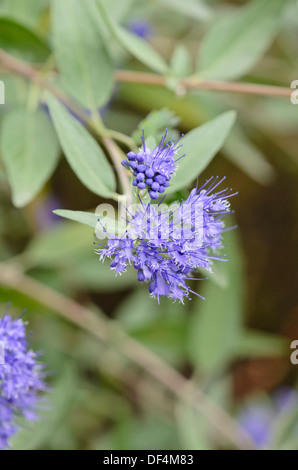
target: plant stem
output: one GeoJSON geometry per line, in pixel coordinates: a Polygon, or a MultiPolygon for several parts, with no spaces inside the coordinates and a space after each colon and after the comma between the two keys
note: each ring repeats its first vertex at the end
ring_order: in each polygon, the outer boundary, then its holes
{"type": "Polygon", "coordinates": [[[221,408],[207,397],[194,383],[187,379],[144,346],[127,335],[116,322],[105,319],[104,314],[97,314],[91,310],[66,297],[62,294],[22,273],[19,269],[8,264],[0,264],[0,284],[7,288],[15,290],[39,303],[104,342],[111,345],[123,355],[139,366],[161,383],[178,398],[192,407],[207,419],[219,435],[226,438],[239,449],[253,449],[253,443],[245,431],[221,408]]]}
{"type": "MultiPolygon", "coordinates": [[[[200,79],[199,77],[194,76],[192,77],[178,79],[178,83],[183,89],[183,87],[187,90],[196,89],[200,90],[201,89],[226,92],[261,95],[266,95],[284,97],[290,97],[293,91],[292,89],[283,87],[250,83],[214,81],[205,81],[200,79]]],[[[115,78],[118,82],[135,83],[159,86],[167,86],[167,78],[157,74],[123,70],[117,70],[115,73],[115,78]]]]}
{"type": "Polygon", "coordinates": [[[124,144],[129,148],[135,151],[135,152],[139,151],[133,139],[130,137],[118,131],[110,129],[105,128],[103,132],[103,135],[105,135],[115,140],[124,144]]]}
{"type": "Polygon", "coordinates": [[[122,186],[123,191],[126,198],[126,203],[129,207],[131,204],[131,185],[125,168],[121,165],[122,157],[125,157],[121,150],[109,135],[106,135],[106,131],[102,121],[98,113],[93,113],[91,120],[91,124],[93,129],[100,135],[104,144],[110,155],[119,176],[122,186]]]}
{"type": "MultiPolygon", "coordinates": [[[[194,77],[183,78],[179,80],[179,84],[187,89],[201,89],[226,92],[273,96],[286,97],[290,97],[293,91],[292,89],[285,87],[239,82],[207,81],[202,80],[198,77],[194,77]]],[[[24,62],[13,57],[0,49],[0,63],[5,69],[27,78],[38,83],[42,87],[50,91],[67,105],[73,111],[79,114],[86,121],[86,114],[81,111],[78,106],[73,103],[64,93],[40,75],[38,71],[24,62]]],[[[167,78],[157,74],[140,72],[125,70],[115,70],[115,79],[119,82],[138,83],[152,85],[163,86],[167,86],[167,78]]]]}
{"type": "Polygon", "coordinates": [[[113,140],[113,138],[123,142],[130,147],[133,142],[130,138],[119,132],[106,129],[103,124],[98,114],[93,113],[91,120],[87,115],[86,112],[82,109],[72,100],[59,89],[45,79],[41,72],[40,72],[18,59],[16,59],[0,49],[0,63],[7,69],[25,77],[30,80],[33,84],[49,91],[68,107],[73,112],[83,120],[102,140],[110,154],[121,181],[128,205],[131,198],[131,189],[128,177],[124,168],[121,164],[121,149],[117,146],[113,140]]]}

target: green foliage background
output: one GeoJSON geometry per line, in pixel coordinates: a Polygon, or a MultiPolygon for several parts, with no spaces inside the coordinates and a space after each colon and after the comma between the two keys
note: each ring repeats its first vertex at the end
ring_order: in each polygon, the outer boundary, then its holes
{"type": "MultiPolygon", "coordinates": [[[[297,367],[290,364],[290,342],[298,337],[296,265],[297,259],[297,143],[298,107],[290,102],[290,85],[297,77],[297,4],[295,0],[212,1],[188,0],[0,0],[0,78],[5,84],[5,105],[0,105],[1,154],[0,159],[0,293],[1,311],[10,300],[15,314],[27,307],[33,346],[42,350],[52,374],[50,404],[41,421],[20,432],[12,442],[13,449],[209,449],[242,447],[240,431],[234,431],[235,439],[228,439],[224,432],[215,433],[207,412],[203,414],[175,389],[171,376],[158,380],[170,365],[234,419],[246,400],[265,399],[280,385],[295,387],[297,367]],[[168,191],[170,200],[185,197],[199,174],[201,182],[213,175],[226,175],[228,184],[240,193],[232,200],[238,230],[226,233],[225,242],[229,263],[216,264],[209,281],[202,281],[195,287],[207,300],[195,299],[182,305],[163,299],[160,306],[149,297],[147,288],[137,284],[133,270],[115,278],[108,265],[99,262],[93,248],[96,206],[107,200],[115,205],[122,184],[117,165],[123,154],[140,144],[141,128],[152,143],[158,142],[166,126],[172,139],[184,132],[183,150],[186,154],[168,191]],[[144,24],[150,33],[145,40],[134,34],[132,24],[144,24]],[[100,322],[93,327],[79,306],[85,306],[100,322]],[[161,363],[150,362],[150,350],[161,359],[161,363]],[[258,94],[252,88],[261,84],[258,94]]],[[[294,447],[290,421],[288,426],[278,426],[270,444],[271,449],[294,447]]]]}

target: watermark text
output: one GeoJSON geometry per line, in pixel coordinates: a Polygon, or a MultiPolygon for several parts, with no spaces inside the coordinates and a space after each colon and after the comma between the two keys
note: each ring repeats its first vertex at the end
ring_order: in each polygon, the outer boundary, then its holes
{"type": "Polygon", "coordinates": [[[291,349],[295,349],[294,350],[291,354],[290,359],[292,364],[297,365],[298,365],[298,340],[293,340],[291,344],[291,349]]]}
{"type": "Polygon", "coordinates": [[[6,104],[5,103],[5,86],[4,82],[0,80],[0,105],[6,104]]]}
{"type": "Polygon", "coordinates": [[[291,103],[295,105],[297,105],[298,103],[298,88],[297,90],[298,84],[298,80],[293,80],[291,84],[291,88],[294,89],[294,90],[291,95],[291,103]]]}

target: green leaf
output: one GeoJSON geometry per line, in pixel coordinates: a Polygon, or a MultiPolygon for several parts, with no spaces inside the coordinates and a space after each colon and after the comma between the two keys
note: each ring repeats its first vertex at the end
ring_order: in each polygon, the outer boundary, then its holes
{"type": "MultiPolygon", "coordinates": [[[[272,434],[273,435],[272,442],[270,447],[275,450],[278,449],[290,449],[290,446],[293,446],[293,441],[295,437],[296,447],[292,447],[291,451],[297,448],[297,434],[298,430],[297,426],[298,418],[298,412],[297,399],[295,396],[296,403],[293,403],[292,406],[285,406],[285,409],[280,411],[279,415],[275,420],[271,428],[272,434]]],[[[293,389],[293,393],[295,393],[293,389]]]]}
{"type": "MultiPolygon", "coordinates": [[[[122,100],[145,113],[153,107],[160,107],[167,106],[181,117],[181,127],[185,129],[192,128],[198,125],[199,122],[208,120],[224,111],[224,106],[220,104],[215,96],[198,94],[197,92],[189,94],[178,100],[174,98],[174,95],[167,89],[153,89],[147,86],[140,85],[136,88],[130,84],[122,85],[120,93],[122,100]]],[[[243,133],[242,128],[237,124],[226,140],[222,150],[225,156],[258,183],[267,184],[274,179],[275,173],[273,166],[268,162],[265,156],[243,133]]],[[[255,124],[269,132],[270,128],[271,118],[277,124],[273,127],[277,136],[280,128],[284,134],[293,131],[297,122],[295,108],[290,102],[284,106],[278,106],[280,113],[276,112],[276,107],[279,102],[275,100],[268,113],[269,119],[263,119],[263,106],[250,106],[249,113],[255,124]]],[[[136,140],[141,134],[141,129],[138,136],[135,132],[133,136],[136,140]]],[[[179,161],[180,167],[183,161],[179,161]]],[[[268,103],[272,101],[266,99],[268,103]]]]}
{"type": "Polygon", "coordinates": [[[286,352],[288,348],[288,344],[286,339],[280,336],[273,334],[257,331],[252,330],[250,331],[245,331],[240,339],[239,337],[239,343],[236,347],[236,353],[238,357],[280,357],[286,352]]]}
{"type": "Polygon", "coordinates": [[[0,111],[4,111],[3,112],[4,117],[7,113],[7,110],[17,108],[15,107],[27,106],[28,100],[29,90],[29,86],[28,82],[21,77],[12,75],[4,74],[0,74],[0,79],[5,85],[5,107],[0,107],[0,111]]]}
{"type": "MultiPolygon", "coordinates": [[[[163,412],[159,414],[155,408],[156,415],[155,416],[150,411],[140,419],[135,418],[131,426],[131,439],[125,449],[130,448],[138,450],[144,449],[144,444],[147,449],[178,449],[179,443],[175,427],[169,420],[162,416],[163,412]]],[[[127,428],[127,421],[123,426],[123,432],[125,436],[126,426],[127,428]]],[[[114,449],[118,449],[119,447],[115,445],[114,449]]]]}
{"type": "MultiPolygon", "coordinates": [[[[219,442],[215,443],[211,438],[210,429],[210,423],[206,417],[181,401],[177,408],[177,418],[180,431],[181,441],[184,449],[203,450],[215,450],[214,446],[218,446],[219,442]]],[[[210,400],[224,410],[229,408],[229,400],[232,394],[232,388],[231,377],[222,375],[207,385],[205,385],[205,392],[210,400]]],[[[193,385],[202,388],[202,378],[199,374],[195,374],[192,378],[193,385]]],[[[224,447],[224,441],[222,441],[224,447]]]]}
{"type": "Polygon", "coordinates": [[[110,0],[104,4],[107,12],[109,16],[113,18],[114,21],[118,23],[124,21],[131,13],[134,9],[135,8],[134,1],[135,0],[121,0],[121,2],[118,1],[120,0],[110,0]]]}
{"type": "Polygon", "coordinates": [[[42,10],[47,6],[48,0],[26,0],[24,3],[24,0],[2,0],[0,7],[0,15],[2,16],[9,17],[17,21],[30,27],[35,27],[38,22],[42,10]]]}
{"type": "Polygon", "coordinates": [[[297,436],[294,435],[294,437],[292,437],[286,441],[277,448],[271,449],[274,450],[298,450],[298,447],[297,436]]]}
{"type": "Polygon", "coordinates": [[[279,100],[278,97],[261,97],[252,104],[247,111],[248,113],[248,117],[258,129],[264,130],[270,134],[285,136],[286,137],[290,134],[296,134],[297,130],[298,120],[297,106],[292,104],[290,100],[279,100]]]}
{"type": "Polygon", "coordinates": [[[186,16],[196,20],[205,21],[210,19],[212,15],[212,11],[206,4],[199,0],[160,0],[160,4],[165,6],[170,9],[178,13],[186,16]]]}
{"type": "Polygon", "coordinates": [[[65,221],[64,223],[58,225],[51,229],[37,235],[29,244],[22,256],[23,261],[26,269],[38,266],[56,267],[61,265],[64,266],[72,261],[73,257],[81,255],[87,256],[93,246],[93,235],[87,227],[83,225],[65,221]]]}
{"type": "Polygon", "coordinates": [[[26,27],[9,18],[0,17],[0,48],[4,49],[5,51],[22,58],[30,62],[42,62],[46,61],[51,51],[46,42],[26,27]]]}
{"type": "Polygon", "coordinates": [[[90,213],[79,211],[63,210],[57,209],[59,210],[54,210],[53,213],[61,217],[75,221],[89,226],[95,228],[98,222],[98,215],[94,213],[90,213]]]}
{"type": "Polygon", "coordinates": [[[108,232],[114,233],[116,234],[125,232],[125,226],[120,223],[112,218],[105,216],[103,219],[101,216],[101,223],[99,223],[99,215],[95,213],[89,213],[80,211],[62,210],[54,210],[53,212],[57,215],[61,217],[75,221],[89,226],[95,228],[100,231],[102,231],[102,224],[108,232]]]}
{"type": "Polygon", "coordinates": [[[118,307],[116,311],[116,317],[119,322],[125,329],[127,331],[131,333],[139,330],[147,328],[153,325],[157,320],[160,315],[156,306],[148,297],[147,292],[143,289],[138,289],[132,294],[123,301],[118,307]]]}
{"type": "Polygon", "coordinates": [[[53,43],[60,73],[61,85],[64,89],[84,107],[94,110],[107,103],[111,95],[114,83],[113,78],[113,67],[100,33],[89,14],[88,10],[81,0],[54,0],[52,10],[53,32],[53,43]]]}
{"type": "Polygon", "coordinates": [[[238,124],[226,141],[223,148],[223,152],[227,158],[240,168],[244,172],[260,184],[269,184],[273,181],[276,174],[274,167],[267,161],[261,150],[257,147],[249,140],[239,124],[238,124]]]}
{"type": "Polygon", "coordinates": [[[49,405],[51,409],[50,411],[42,413],[40,420],[30,425],[26,422],[23,430],[18,433],[12,440],[12,450],[36,450],[41,448],[58,430],[73,406],[78,395],[77,382],[74,368],[70,363],[65,365],[64,370],[62,368],[61,377],[59,380],[54,386],[54,391],[49,397],[49,405]]]}
{"type": "Polygon", "coordinates": [[[132,285],[136,285],[137,279],[137,271],[131,266],[129,266],[123,275],[116,275],[115,271],[111,270],[109,261],[102,262],[99,257],[92,248],[90,245],[86,245],[89,251],[88,253],[81,251],[81,253],[76,252],[68,264],[61,265],[59,272],[61,273],[68,286],[72,286],[72,288],[81,290],[83,288],[96,292],[100,292],[104,293],[121,291],[132,287],[132,285]]]}
{"type": "Polygon", "coordinates": [[[192,320],[189,326],[189,351],[193,364],[205,372],[213,372],[224,366],[234,356],[236,347],[239,343],[239,339],[242,335],[242,322],[244,302],[243,293],[243,277],[242,256],[238,245],[236,233],[232,231],[226,233],[224,239],[225,248],[229,261],[224,263],[229,284],[226,288],[220,288],[216,284],[209,281],[203,281],[205,284],[202,294],[206,299],[205,301],[199,300],[195,303],[195,307],[192,320]]]}
{"type": "Polygon", "coordinates": [[[225,267],[223,266],[219,263],[212,265],[212,272],[204,268],[201,268],[200,271],[207,279],[213,282],[222,288],[226,288],[228,286],[229,282],[229,281],[225,267]]]}
{"type": "Polygon", "coordinates": [[[190,75],[192,70],[191,56],[187,48],[181,44],[179,44],[175,49],[171,58],[170,67],[172,72],[174,76],[179,78],[182,77],[186,77],[190,75]]]}
{"type": "Polygon", "coordinates": [[[33,111],[29,111],[24,108],[19,108],[7,115],[2,125],[1,142],[3,157],[12,191],[13,204],[17,207],[22,207],[29,203],[38,193],[54,171],[59,155],[59,145],[53,128],[50,121],[44,112],[40,110],[33,111]]]}
{"type": "Polygon", "coordinates": [[[88,189],[98,195],[109,198],[113,196],[116,186],[115,177],[112,168],[107,161],[104,153],[97,142],[88,132],[67,110],[58,100],[49,94],[47,94],[47,99],[55,127],[65,155],[70,165],[77,176],[88,189]]]}
{"type": "Polygon", "coordinates": [[[171,303],[168,299],[163,299],[160,305],[148,296],[148,286],[143,286],[122,302],[117,309],[115,316],[129,334],[169,362],[176,365],[186,354],[186,338],[187,326],[185,314],[186,314],[185,306],[179,303],[175,304],[171,303]]]}
{"type": "Polygon", "coordinates": [[[193,181],[207,166],[222,146],[235,120],[236,115],[234,111],[228,111],[209,122],[192,130],[182,139],[182,152],[187,155],[179,161],[178,167],[176,173],[173,177],[167,192],[174,192],[185,187],[193,181]]]}
{"type": "MultiPolygon", "coordinates": [[[[239,121],[238,120],[232,131],[227,138],[222,149],[222,153],[235,165],[260,184],[269,184],[275,178],[275,171],[273,167],[267,160],[262,151],[251,142],[247,136],[239,121]]],[[[214,96],[210,94],[204,95],[196,93],[192,95],[193,107],[199,107],[201,111],[206,115],[206,119],[219,114],[225,110],[225,106],[214,96]]],[[[255,122],[258,116],[264,116],[264,112],[258,108],[254,113],[253,118],[255,122]]],[[[284,117],[283,110],[280,110],[280,115],[284,117]]],[[[271,122],[273,110],[270,116],[270,124],[271,122]]],[[[255,109],[252,105],[249,110],[251,113],[251,108],[255,109]]],[[[265,122],[262,117],[259,121],[265,122]]],[[[283,120],[279,117],[280,122],[283,120]]],[[[287,107],[292,107],[291,104],[287,107]]]]}
{"type": "Polygon", "coordinates": [[[154,110],[147,115],[146,118],[141,121],[138,126],[138,129],[133,132],[132,136],[137,145],[143,144],[141,138],[143,129],[147,146],[151,148],[148,143],[148,137],[154,137],[158,143],[164,134],[167,127],[168,131],[168,139],[173,141],[177,140],[179,135],[175,128],[179,123],[180,119],[170,110],[165,108],[158,110],[154,110]]]}
{"type": "Polygon", "coordinates": [[[132,267],[128,267],[127,271],[121,276],[116,276],[115,272],[110,269],[110,264],[107,260],[104,264],[95,252],[95,246],[93,245],[94,235],[89,228],[84,225],[65,221],[65,223],[57,225],[52,229],[37,235],[31,242],[21,257],[22,265],[26,271],[34,269],[33,275],[48,285],[52,275],[59,286],[52,286],[59,290],[64,285],[76,289],[86,289],[98,292],[107,292],[123,290],[136,283],[136,279],[137,271],[132,267]]]}
{"type": "Polygon", "coordinates": [[[193,408],[182,402],[180,402],[176,408],[176,417],[178,426],[178,430],[180,433],[180,438],[182,445],[182,449],[193,450],[213,450],[207,434],[208,429],[208,425],[204,417],[196,412],[193,408]]]}
{"type": "Polygon", "coordinates": [[[252,69],[268,48],[277,30],[280,23],[282,10],[286,2],[279,0],[254,0],[234,14],[227,15],[210,29],[205,38],[202,45],[198,69],[199,75],[204,79],[229,80],[238,78],[252,69]]]}
{"type": "Polygon", "coordinates": [[[168,70],[168,66],[164,60],[146,41],[135,35],[113,21],[113,20],[108,14],[103,4],[102,0],[87,0],[89,2],[95,17],[99,16],[99,24],[103,20],[113,36],[126,50],[144,64],[153,70],[164,75],[168,70]]]}

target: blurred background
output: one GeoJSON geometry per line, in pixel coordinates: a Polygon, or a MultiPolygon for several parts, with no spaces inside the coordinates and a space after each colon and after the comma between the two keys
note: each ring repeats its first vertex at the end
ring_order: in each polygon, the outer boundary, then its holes
{"type": "MultiPolygon", "coordinates": [[[[187,90],[177,87],[180,78],[194,74],[204,40],[218,22],[230,20],[236,25],[238,15],[253,2],[220,0],[202,1],[166,0],[142,2],[138,0],[111,0],[105,3],[109,14],[116,22],[148,42],[172,67],[173,75],[166,86],[117,82],[107,104],[98,111],[107,127],[138,139],[142,128],[156,135],[167,127],[174,133],[185,133],[231,108],[237,111],[236,123],[221,150],[199,178],[201,182],[214,175],[226,176],[229,186],[240,193],[231,200],[235,213],[228,223],[239,227],[227,235],[225,241],[229,263],[215,263],[213,280],[198,282],[194,289],[208,300],[196,298],[182,305],[163,298],[160,305],[149,297],[147,287],[137,284],[134,272],[130,271],[116,278],[107,263],[100,263],[93,249],[94,232],[92,228],[60,218],[51,212],[57,208],[92,212],[104,200],[87,189],[74,174],[56,143],[57,161],[50,177],[36,196],[22,208],[12,203],[10,174],[0,154],[0,260],[33,279],[94,310],[100,316],[114,320],[132,337],[189,378],[239,422],[253,438],[256,447],[298,448],[298,432],[297,365],[290,364],[291,342],[298,339],[297,243],[298,105],[292,104],[289,97],[270,96],[203,90],[187,90]]],[[[11,313],[18,315],[26,307],[33,347],[43,351],[51,376],[50,412],[44,411],[43,420],[20,432],[13,441],[13,449],[201,449],[233,448],[231,444],[218,438],[208,420],[175,398],[147,372],[122,356],[112,344],[105,344],[55,314],[55,308],[49,308],[29,294],[0,283],[1,313],[9,300],[12,304],[11,313]]],[[[298,79],[297,56],[297,1],[279,1],[284,5],[274,29],[268,36],[264,53],[242,71],[226,72],[209,78],[280,86],[290,88],[292,81],[298,79]]],[[[1,0],[0,5],[0,47],[14,56],[37,67],[56,70],[54,53],[46,60],[31,60],[38,50],[34,36],[51,48],[52,40],[50,0],[1,0]],[[20,34],[20,25],[32,34],[31,42],[20,34]],[[22,48],[18,42],[24,37],[22,48]]],[[[0,127],[10,112],[28,102],[28,81],[0,64],[0,78],[5,84],[6,104],[0,106],[0,127]]],[[[109,45],[115,69],[149,71],[111,38],[109,45]]],[[[258,22],[251,19],[242,55],[251,56],[252,37],[258,35],[258,22]]],[[[41,96],[39,103],[40,111],[50,120],[45,101],[41,96]]],[[[182,191],[177,196],[182,197],[188,192],[182,191]]]]}

